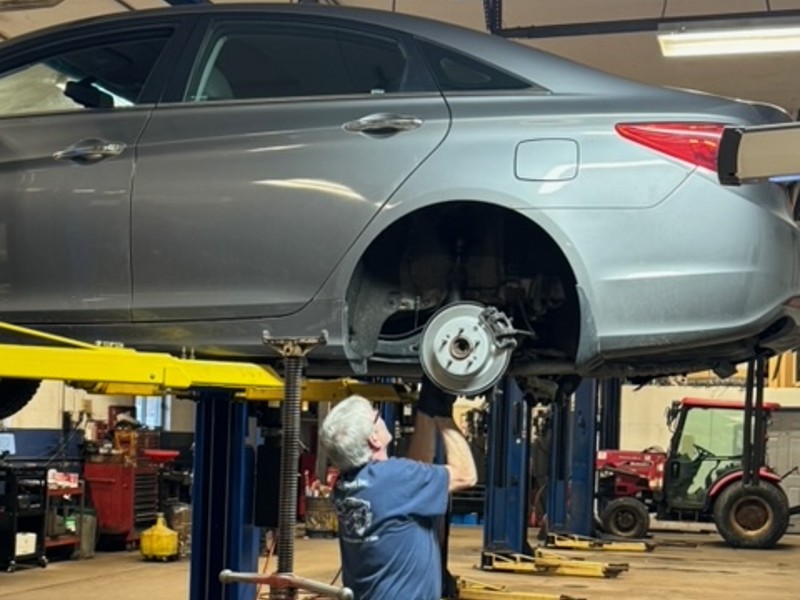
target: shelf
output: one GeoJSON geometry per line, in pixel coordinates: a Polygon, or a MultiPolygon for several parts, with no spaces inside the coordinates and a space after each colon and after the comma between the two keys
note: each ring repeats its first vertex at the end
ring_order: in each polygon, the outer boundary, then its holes
{"type": "Polygon", "coordinates": [[[45,548],[51,548],[72,545],[80,545],[80,538],[75,535],[65,535],[54,538],[47,538],[44,544],[45,548]]]}
{"type": "Polygon", "coordinates": [[[51,497],[72,496],[78,496],[82,495],[83,491],[81,487],[75,487],[73,488],[48,488],[47,496],[51,497]]]}

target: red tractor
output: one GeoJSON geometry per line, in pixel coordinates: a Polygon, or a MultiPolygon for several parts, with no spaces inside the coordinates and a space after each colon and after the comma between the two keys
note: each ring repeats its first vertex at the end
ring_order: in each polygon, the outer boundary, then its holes
{"type": "MultiPolygon", "coordinates": [[[[628,538],[642,538],[648,532],[651,512],[661,520],[701,522],[714,522],[721,536],[732,546],[746,548],[771,548],[778,542],[788,527],[790,513],[789,500],[780,485],[781,477],[768,467],[760,466],[758,485],[744,485],[743,454],[744,402],[687,398],[674,402],[667,413],[668,426],[673,433],[668,452],[652,447],[640,452],[602,450],[597,453],[598,509],[603,529],[610,535],[628,538]]],[[[766,419],[779,405],[765,402],[764,413],[766,419]]],[[[759,455],[763,457],[767,438],[763,436],[759,455]]]]}

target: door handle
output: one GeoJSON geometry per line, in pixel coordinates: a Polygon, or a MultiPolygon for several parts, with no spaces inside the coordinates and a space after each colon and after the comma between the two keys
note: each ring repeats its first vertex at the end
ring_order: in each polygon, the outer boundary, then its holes
{"type": "Polygon", "coordinates": [[[57,151],[53,153],[54,160],[67,160],[79,163],[86,164],[98,162],[106,158],[120,156],[127,146],[122,142],[111,142],[99,139],[85,139],[78,142],[63,150],[57,151]]]}
{"type": "Polygon", "coordinates": [[[390,135],[396,133],[413,130],[418,128],[423,124],[423,120],[416,117],[403,115],[384,113],[377,113],[344,123],[343,128],[345,131],[353,133],[366,133],[372,135],[390,135]]]}

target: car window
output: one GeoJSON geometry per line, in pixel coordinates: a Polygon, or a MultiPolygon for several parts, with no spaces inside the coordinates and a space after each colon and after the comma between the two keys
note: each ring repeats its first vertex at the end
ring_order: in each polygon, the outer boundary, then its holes
{"type": "Polygon", "coordinates": [[[495,91],[540,88],[523,79],[514,76],[474,58],[430,42],[420,40],[419,43],[423,53],[428,61],[441,91],[495,91]]]}
{"type": "Polygon", "coordinates": [[[147,80],[169,37],[169,31],[161,31],[153,36],[133,40],[92,44],[75,48],[74,43],[69,50],[53,54],[0,74],[0,117],[19,114],[92,109],[97,108],[122,108],[136,105],[147,80]]]}
{"type": "Polygon", "coordinates": [[[273,22],[262,24],[219,23],[213,27],[204,45],[184,97],[184,101],[197,102],[220,100],[332,95],[383,94],[403,92],[434,91],[435,87],[426,72],[414,72],[407,50],[401,41],[393,38],[340,28],[312,25],[273,22]]]}

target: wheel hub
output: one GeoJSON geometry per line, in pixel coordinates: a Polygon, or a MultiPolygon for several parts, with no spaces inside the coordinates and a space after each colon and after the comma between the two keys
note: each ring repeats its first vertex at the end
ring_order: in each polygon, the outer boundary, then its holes
{"type": "Polygon", "coordinates": [[[769,521],[770,515],[768,508],[763,503],[752,499],[744,500],[735,508],[735,519],[737,524],[743,529],[747,531],[757,531],[764,527],[769,521]]]}
{"type": "Polygon", "coordinates": [[[636,517],[629,511],[620,511],[616,517],[616,524],[619,529],[625,531],[630,531],[635,527],[636,523],[636,517]]]}
{"type": "Polygon", "coordinates": [[[445,307],[434,315],[427,324],[423,333],[420,354],[423,369],[428,377],[439,387],[453,394],[475,395],[493,386],[505,373],[516,344],[514,337],[515,333],[508,318],[496,309],[469,302],[461,302],[445,307]]]}

